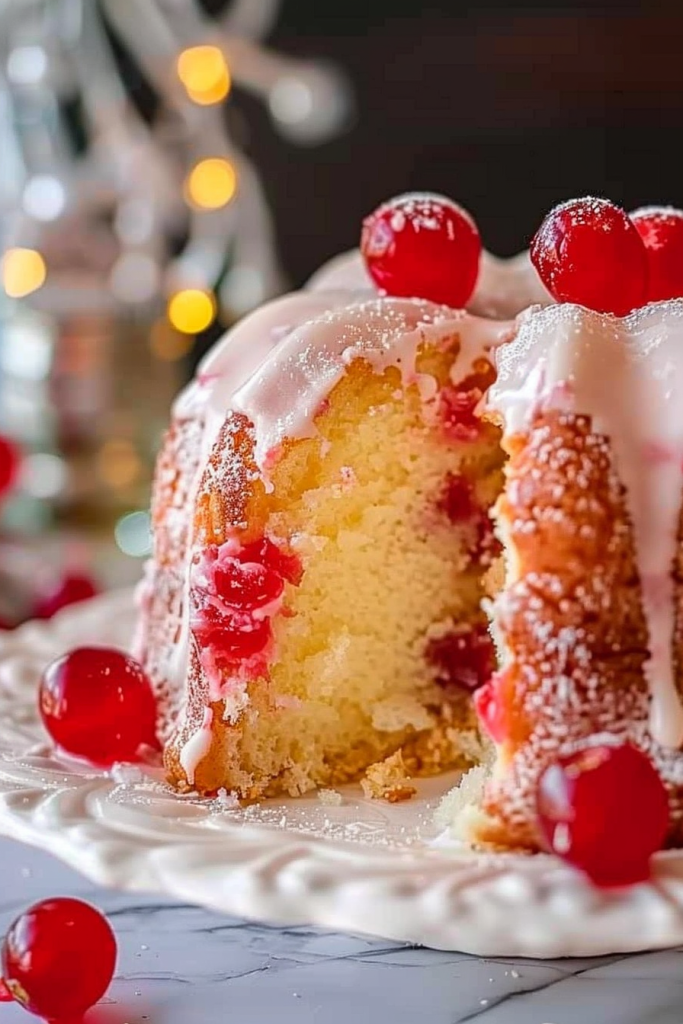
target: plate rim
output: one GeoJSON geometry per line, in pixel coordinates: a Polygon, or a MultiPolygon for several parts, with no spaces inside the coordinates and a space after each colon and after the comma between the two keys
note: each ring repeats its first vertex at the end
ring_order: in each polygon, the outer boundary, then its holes
{"type": "MultiPolygon", "coordinates": [[[[485,956],[554,957],[607,955],[665,948],[683,944],[683,849],[656,855],[653,883],[614,893],[601,893],[553,856],[481,853],[425,843],[403,848],[364,846],[241,818],[213,830],[200,818],[207,801],[181,804],[199,808],[197,829],[177,823],[164,831],[159,823],[175,820],[138,809],[147,805],[134,784],[135,802],[128,802],[128,788],[110,775],[63,761],[27,754],[26,735],[36,730],[35,687],[41,666],[77,642],[123,643],[134,621],[133,589],[109,593],[67,609],[48,622],[31,622],[10,633],[0,632],[0,834],[50,852],[95,883],[105,886],[167,895],[225,913],[279,925],[310,925],[485,956]],[[121,806],[134,820],[134,826],[108,817],[113,792],[123,796],[121,806]]],[[[173,800],[170,789],[163,798],[173,800]]]]}

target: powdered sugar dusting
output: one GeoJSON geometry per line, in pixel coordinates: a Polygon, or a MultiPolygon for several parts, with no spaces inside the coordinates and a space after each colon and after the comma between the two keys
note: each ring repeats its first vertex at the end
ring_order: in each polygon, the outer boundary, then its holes
{"type": "MultiPolygon", "coordinates": [[[[481,255],[479,275],[474,293],[467,306],[468,311],[476,315],[500,319],[507,319],[515,316],[522,310],[534,304],[546,305],[554,301],[540,279],[526,251],[507,259],[499,258],[483,250],[481,255]]],[[[332,258],[312,277],[307,286],[307,290],[316,291],[347,289],[359,293],[366,290],[368,300],[376,295],[375,287],[368,274],[358,248],[332,258]]]]}
{"type": "Polygon", "coordinates": [[[399,368],[404,385],[417,384],[426,400],[434,393],[434,381],[416,373],[416,357],[420,345],[455,336],[460,340],[461,351],[456,370],[465,378],[476,359],[509,336],[510,325],[479,320],[465,313],[420,300],[387,298],[353,304],[331,310],[299,328],[274,350],[233,398],[234,407],[245,414],[255,426],[257,463],[263,467],[268,452],[279,445],[285,438],[312,436],[314,416],[324,398],[343,375],[347,366],[356,359],[366,360],[379,374],[392,365],[399,368]]]}
{"type": "MultiPolygon", "coordinates": [[[[650,729],[657,742],[677,749],[683,741],[683,711],[674,680],[673,657],[675,611],[673,574],[683,483],[683,300],[647,305],[624,319],[595,313],[578,306],[564,305],[533,311],[522,317],[516,341],[498,354],[498,379],[490,394],[490,405],[502,415],[508,436],[526,431],[539,414],[552,408],[590,416],[593,433],[609,438],[618,476],[626,487],[628,508],[634,529],[642,600],[648,624],[650,661],[646,667],[651,693],[650,729]]],[[[581,487],[588,475],[578,472],[575,485],[581,487]]]]}

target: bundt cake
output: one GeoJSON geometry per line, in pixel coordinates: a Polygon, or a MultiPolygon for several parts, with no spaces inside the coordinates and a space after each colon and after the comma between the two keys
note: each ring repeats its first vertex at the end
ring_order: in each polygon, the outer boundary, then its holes
{"type": "Polygon", "coordinates": [[[447,803],[469,840],[509,847],[568,849],[576,818],[571,807],[555,831],[545,828],[552,814],[538,797],[553,766],[576,782],[578,752],[593,751],[579,771],[595,770],[626,744],[670,799],[669,838],[677,838],[683,813],[683,710],[681,505],[683,482],[683,300],[683,214],[652,207],[629,215],[605,200],[577,200],[554,209],[534,239],[531,254],[501,262],[483,253],[470,215],[443,198],[419,195],[384,204],[364,224],[361,251],[338,257],[317,274],[306,290],[268,304],[237,326],[212,351],[179,401],[158,463],[153,504],[154,554],[141,589],[137,651],[159,695],[166,768],[175,787],[211,793],[224,789],[250,800],[364,778],[366,793],[398,800],[410,794],[409,776],[474,766],[478,777],[447,803]]]}

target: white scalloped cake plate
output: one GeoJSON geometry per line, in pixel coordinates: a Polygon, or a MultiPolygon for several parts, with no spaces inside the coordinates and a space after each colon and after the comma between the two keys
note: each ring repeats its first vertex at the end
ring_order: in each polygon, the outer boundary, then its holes
{"type": "Polygon", "coordinates": [[[683,943],[683,851],[658,855],[653,883],[610,894],[598,891],[551,856],[479,855],[436,839],[433,810],[454,779],[442,778],[425,782],[414,800],[394,805],[365,800],[358,787],[345,787],[341,806],[325,804],[317,797],[278,801],[238,810],[195,797],[180,797],[157,778],[127,769],[110,775],[52,756],[36,713],[36,690],[39,673],[51,659],[83,642],[127,646],[132,633],[134,613],[131,593],[122,591],[67,610],[50,623],[32,623],[11,634],[0,634],[0,833],[50,851],[96,882],[124,889],[163,893],[223,912],[283,924],[310,924],[487,956],[584,956],[660,948],[683,943]]]}

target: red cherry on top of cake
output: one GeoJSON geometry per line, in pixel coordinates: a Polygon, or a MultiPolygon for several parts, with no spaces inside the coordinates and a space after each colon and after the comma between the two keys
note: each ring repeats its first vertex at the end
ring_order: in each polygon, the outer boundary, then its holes
{"type": "Polygon", "coordinates": [[[637,209],[629,215],[645,246],[649,268],[648,301],[659,301],[683,296],[683,211],[670,207],[649,206],[637,209]]]}
{"type": "Polygon", "coordinates": [[[623,316],[648,302],[648,260],[645,247],[638,231],[624,210],[605,199],[587,197],[570,200],[555,207],[547,216],[532,241],[530,251],[531,260],[545,286],[558,302],[576,303],[599,312],[623,316]]]}
{"type": "Polygon", "coordinates": [[[569,863],[587,874],[595,884],[605,887],[623,886],[646,881],[650,875],[650,857],[663,847],[669,824],[669,803],[666,789],[657,771],[647,756],[630,743],[592,745],[556,761],[545,769],[539,779],[537,791],[537,810],[539,826],[550,850],[569,863]]]}
{"type": "Polygon", "coordinates": [[[408,193],[390,200],[380,206],[363,221],[360,249],[369,274],[380,291],[392,297],[415,297],[458,308],[465,306],[474,291],[479,271],[481,240],[476,224],[468,212],[445,196],[427,193],[408,193]]]}

